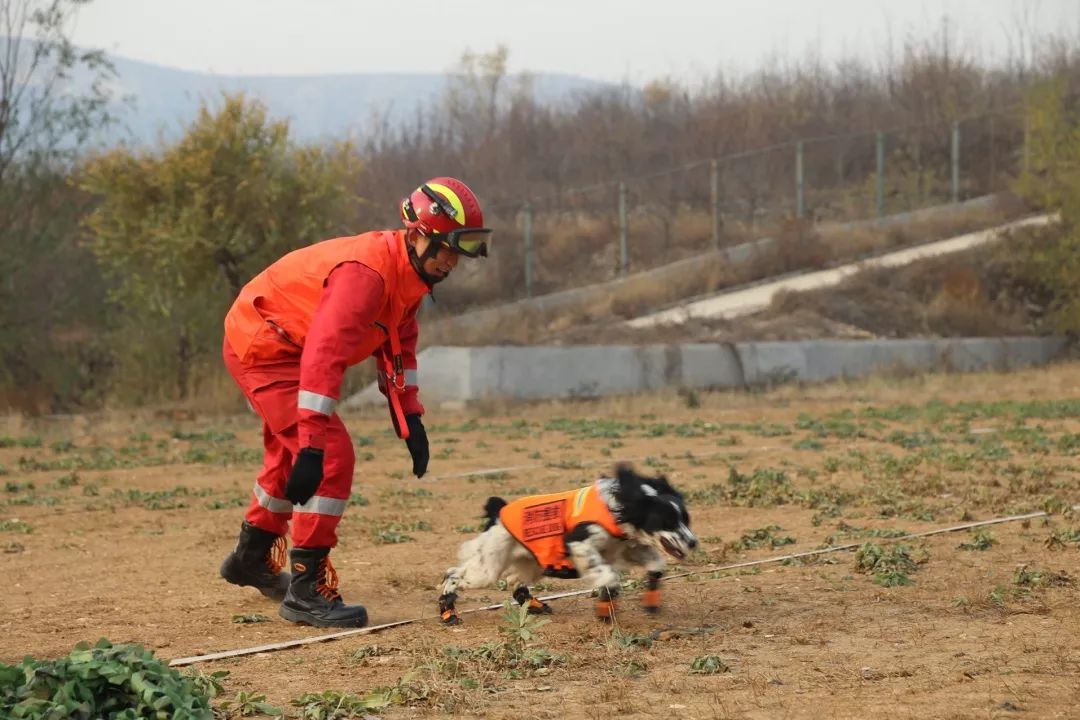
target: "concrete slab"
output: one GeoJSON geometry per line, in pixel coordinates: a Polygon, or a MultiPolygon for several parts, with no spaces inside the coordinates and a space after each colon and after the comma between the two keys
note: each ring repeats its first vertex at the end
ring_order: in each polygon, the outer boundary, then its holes
{"type": "Polygon", "coordinates": [[[1054,215],[1040,215],[1009,223],[997,227],[890,253],[863,261],[824,270],[808,272],[738,290],[721,293],[658,312],[648,314],[626,321],[630,327],[641,328],[663,325],[678,325],[694,318],[714,318],[729,319],[754,313],[765,309],[780,291],[806,291],[835,286],[851,275],[868,268],[901,266],[921,259],[958,252],[996,241],[1008,231],[1022,227],[1044,225],[1054,220],[1054,215]]]}

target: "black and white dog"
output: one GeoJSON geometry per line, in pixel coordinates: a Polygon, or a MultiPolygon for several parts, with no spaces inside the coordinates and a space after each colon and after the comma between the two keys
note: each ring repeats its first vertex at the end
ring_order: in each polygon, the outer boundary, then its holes
{"type": "Polygon", "coordinates": [[[509,503],[498,497],[489,498],[484,508],[486,529],[478,536],[461,544],[458,565],[447,570],[443,580],[439,605],[442,622],[451,625],[461,622],[454,605],[460,590],[492,585],[504,577],[514,589],[513,599],[520,604],[529,606],[529,613],[551,613],[550,607],[532,597],[528,586],[543,576],[584,579],[598,592],[597,617],[610,621],[620,584],[619,569],[640,566],[648,573],[643,601],[646,611],[657,612],[660,605],[659,583],[666,566],[665,553],[680,561],[698,544],[681,494],[662,476],[651,478],[639,475],[626,465],[618,466],[614,477],[598,479],[592,486],[566,492],[520,498],[509,503]]]}

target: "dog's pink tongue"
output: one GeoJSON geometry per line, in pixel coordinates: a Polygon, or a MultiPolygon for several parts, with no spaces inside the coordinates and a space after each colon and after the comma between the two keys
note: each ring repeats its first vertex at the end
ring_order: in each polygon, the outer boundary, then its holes
{"type": "Polygon", "coordinates": [[[684,553],[668,541],[662,538],[661,543],[662,546],[668,554],[675,558],[680,560],[685,557],[684,553]]]}

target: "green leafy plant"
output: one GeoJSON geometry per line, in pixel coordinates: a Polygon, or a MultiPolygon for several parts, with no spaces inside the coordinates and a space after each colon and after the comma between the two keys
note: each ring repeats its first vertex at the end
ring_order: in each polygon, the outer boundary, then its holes
{"type": "Polygon", "coordinates": [[[362,696],[336,691],[327,691],[322,693],[307,693],[291,702],[292,706],[298,707],[299,717],[305,720],[345,720],[362,717],[369,711],[383,708],[390,704],[389,698],[380,693],[374,693],[362,696]]]}
{"type": "Polygon", "coordinates": [[[10,666],[0,663],[0,717],[53,719],[68,718],[151,718],[163,720],[211,720],[210,690],[213,686],[182,675],[141,646],[113,644],[103,638],[96,644],[79,643],[69,655],[55,660],[38,660],[28,657],[18,665],[10,666]]]}
{"type": "Polygon", "coordinates": [[[1062,548],[1068,544],[1072,544],[1080,546],[1080,529],[1065,529],[1061,530],[1056,530],[1051,532],[1044,542],[1045,546],[1051,549],[1055,549],[1062,548]]]}
{"type": "Polygon", "coordinates": [[[1013,581],[1015,585],[1027,588],[1035,588],[1056,586],[1063,587],[1069,587],[1075,585],[1075,580],[1065,572],[1048,571],[1031,568],[1025,564],[1018,567],[1014,573],[1013,581]]]}
{"type": "Polygon", "coordinates": [[[795,498],[795,492],[788,477],[783,471],[768,468],[758,469],[747,475],[740,473],[732,466],[729,473],[727,499],[734,504],[752,507],[766,507],[791,503],[795,498]]]}
{"type": "Polygon", "coordinates": [[[409,522],[394,522],[375,525],[371,531],[372,541],[376,544],[396,544],[410,542],[414,539],[408,532],[425,531],[432,531],[431,525],[425,521],[420,520],[409,522]]]}
{"type": "Polygon", "coordinates": [[[626,632],[616,627],[610,637],[609,641],[615,645],[622,648],[650,648],[653,644],[655,640],[653,634],[638,634],[626,632]]]}
{"type": "Polygon", "coordinates": [[[372,542],[377,545],[388,544],[399,544],[413,541],[412,537],[406,534],[391,529],[373,530],[372,537],[372,542]]]}
{"type": "Polygon", "coordinates": [[[11,520],[0,520],[0,532],[12,532],[26,534],[33,532],[32,526],[22,521],[15,519],[11,520]]]}
{"type": "Polygon", "coordinates": [[[691,661],[690,672],[692,674],[709,675],[730,672],[731,668],[724,661],[720,656],[710,654],[696,657],[691,661]]]}
{"type": "Polygon", "coordinates": [[[257,614],[234,614],[232,617],[232,622],[236,624],[253,624],[258,623],[271,622],[271,618],[265,615],[255,613],[257,614]]]}
{"type": "Polygon", "coordinates": [[[528,613],[528,606],[507,601],[504,605],[503,624],[499,627],[499,631],[503,638],[503,643],[508,655],[521,656],[530,642],[536,639],[538,629],[548,624],[550,620],[537,617],[528,613]]]}
{"type": "Polygon", "coordinates": [[[211,698],[215,698],[222,694],[224,690],[224,681],[229,675],[230,671],[215,671],[210,673],[206,673],[196,667],[183,675],[192,683],[195,692],[211,698]]]}
{"type": "Polygon", "coordinates": [[[220,706],[226,717],[245,717],[259,715],[266,715],[280,718],[284,717],[284,709],[266,702],[266,696],[260,693],[240,691],[233,700],[222,702],[220,706]]]}
{"type": "Polygon", "coordinates": [[[993,536],[988,530],[979,528],[973,534],[971,540],[959,544],[959,549],[973,551],[984,551],[997,544],[997,540],[993,536]]]}
{"type": "Polygon", "coordinates": [[[859,547],[855,555],[855,565],[857,571],[873,575],[874,582],[885,587],[892,587],[913,584],[908,575],[918,569],[918,564],[911,556],[909,546],[899,544],[884,547],[876,543],[868,542],[859,547]]]}
{"type": "Polygon", "coordinates": [[[769,547],[774,548],[797,543],[796,538],[789,536],[782,536],[774,534],[783,529],[777,525],[770,525],[764,527],[751,530],[744,534],[737,540],[731,542],[730,547],[734,550],[745,550],[763,547],[769,547]]]}

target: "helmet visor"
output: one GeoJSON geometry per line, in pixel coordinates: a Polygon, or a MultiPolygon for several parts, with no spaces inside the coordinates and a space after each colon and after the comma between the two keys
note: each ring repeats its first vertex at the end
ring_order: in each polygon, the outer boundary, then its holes
{"type": "Polygon", "coordinates": [[[486,228],[463,228],[458,230],[454,230],[439,238],[455,251],[470,258],[487,257],[492,231],[486,228]]]}

